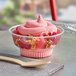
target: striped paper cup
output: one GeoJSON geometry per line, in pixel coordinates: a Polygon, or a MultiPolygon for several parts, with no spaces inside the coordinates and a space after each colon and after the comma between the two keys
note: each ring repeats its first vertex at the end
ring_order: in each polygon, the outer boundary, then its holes
{"type": "Polygon", "coordinates": [[[52,55],[52,53],[53,49],[49,48],[51,49],[43,49],[31,50],[21,49],[23,48],[20,49],[20,54],[23,56],[36,58],[40,58],[47,57],[51,55],[52,55]]]}

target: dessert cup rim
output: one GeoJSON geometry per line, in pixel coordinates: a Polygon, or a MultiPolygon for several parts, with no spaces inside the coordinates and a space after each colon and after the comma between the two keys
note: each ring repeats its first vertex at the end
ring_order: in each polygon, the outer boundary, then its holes
{"type": "Polygon", "coordinates": [[[33,38],[46,38],[59,36],[63,34],[64,33],[64,29],[62,27],[58,26],[56,27],[60,29],[61,29],[61,33],[57,34],[58,35],[48,36],[42,36],[38,37],[26,36],[16,34],[12,32],[12,29],[16,28],[16,27],[21,25],[17,25],[15,26],[11,26],[13,27],[9,28],[9,33],[16,36],[20,37],[33,38]]]}

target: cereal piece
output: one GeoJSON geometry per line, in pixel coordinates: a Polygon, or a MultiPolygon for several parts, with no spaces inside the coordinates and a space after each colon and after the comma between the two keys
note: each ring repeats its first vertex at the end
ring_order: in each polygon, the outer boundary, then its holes
{"type": "Polygon", "coordinates": [[[47,42],[46,48],[50,48],[50,46],[51,46],[53,42],[50,40],[47,42]]]}
{"type": "Polygon", "coordinates": [[[36,38],[34,38],[30,40],[26,40],[26,43],[27,41],[30,45],[31,43],[31,49],[34,50],[36,49],[36,41],[40,41],[40,39],[36,38]]]}
{"type": "Polygon", "coordinates": [[[20,42],[20,38],[18,38],[18,40],[17,38],[15,42],[16,46],[20,47],[18,43],[19,40],[20,42]]]}
{"type": "Polygon", "coordinates": [[[28,34],[27,36],[32,36],[30,37],[34,36],[32,34],[28,34]]]}

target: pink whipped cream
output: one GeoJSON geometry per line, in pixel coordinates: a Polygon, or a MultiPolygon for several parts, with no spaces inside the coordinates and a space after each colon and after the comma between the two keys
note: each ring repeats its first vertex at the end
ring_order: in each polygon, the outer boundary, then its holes
{"type": "Polygon", "coordinates": [[[47,21],[44,20],[41,15],[39,15],[37,20],[29,20],[25,22],[27,23],[19,26],[18,27],[17,29],[20,34],[25,35],[30,35],[28,34],[37,35],[41,35],[42,33],[46,33],[46,34],[50,32],[50,33],[57,32],[57,27],[51,23],[47,21]]]}

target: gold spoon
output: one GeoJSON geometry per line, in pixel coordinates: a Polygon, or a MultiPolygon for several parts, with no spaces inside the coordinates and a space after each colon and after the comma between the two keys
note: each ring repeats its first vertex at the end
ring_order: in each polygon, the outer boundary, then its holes
{"type": "Polygon", "coordinates": [[[39,60],[27,62],[24,62],[18,59],[8,57],[2,56],[0,56],[0,60],[2,61],[6,61],[11,62],[18,64],[23,67],[37,67],[47,64],[51,63],[51,61],[49,60],[39,60]]]}

